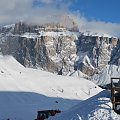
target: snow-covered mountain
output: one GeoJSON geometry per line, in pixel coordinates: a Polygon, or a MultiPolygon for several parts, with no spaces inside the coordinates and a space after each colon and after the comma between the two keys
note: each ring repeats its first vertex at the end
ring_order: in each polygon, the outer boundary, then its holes
{"type": "Polygon", "coordinates": [[[52,72],[56,72],[56,73],[60,72],[64,65],[64,71],[67,73],[65,73],[66,75],[69,71],[69,70],[73,71],[74,69],[74,64],[76,53],[76,46],[74,41],[77,39],[77,35],[71,30],[71,31],[64,27],[59,25],[52,25],[52,24],[45,26],[30,25],[23,23],[17,23],[17,24],[10,26],[6,26],[1,29],[1,50],[4,55],[9,54],[13,55],[21,64],[27,67],[40,68],[52,72]]]}
{"type": "Polygon", "coordinates": [[[42,25],[37,25],[29,24],[22,22],[21,22],[14,24],[5,26],[0,29],[0,45],[1,53],[4,55],[11,55],[15,57],[17,61],[18,61],[23,65],[26,67],[38,68],[44,70],[61,75],[66,75],[83,77],[88,78],[94,75],[99,74],[101,70],[103,70],[106,66],[107,65],[115,65],[119,66],[120,62],[119,63],[120,53],[119,55],[120,47],[120,41],[117,37],[112,37],[104,33],[98,33],[86,32],[82,33],[78,30],[76,25],[71,28],[68,28],[62,25],[55,23],[48,24],[42,25]]]}

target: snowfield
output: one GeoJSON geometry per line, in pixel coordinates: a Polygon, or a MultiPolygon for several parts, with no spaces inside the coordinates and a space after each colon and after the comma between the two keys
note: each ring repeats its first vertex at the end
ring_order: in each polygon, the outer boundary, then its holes
{"type": "Polygon", "coordinates": [[[111,106],[110,97],[108,92],[104,91],[92,82],[82,78],[79,79],[75,77],[70,77],[54,75],[54,74],[42,71],[42,70],[26,68],[19,64],[13,57],[9,56],[0,56],[0,120],[6,120],[10,117],[10,120],[34,120],[37,116],[37,111],[39,110],[54,109],[59,109],[63,111],[63,113],[55,117],[49,119],[54,120],[88,120],[86,119],[92,120],[96,120],[97,117],[99,119],[97,120],[102,120],[102,118],[106,118],[103,120],[112,119],[116,119],[116,120],[120,119],[118,115],[117,115],[111,110],[111,106]],[[107,117],[110,116],[112,117],[107,117]]]}
{"type": "Polygon", "coordinates": [[[110,84],[111,80],[111,77],[118,77],[119,79],[120,75],[120,66],[112,65],[107,65],[99,74],[95,74],[91,79],[91,82],[92,80],[95,84],[99,85],[104,86],[108,84],[110,84]]]}
{"type": "Polygon", "coordinates": [[[112,104],[109,97],[110,97],[110,93],[106,91],[101,91],[100,93],[82,102],[81,102],[75,106],[70,109],[71,110],[66,111],[63,113],[54,117],[54,119],[53,118],[49,118],[49,120],[59,120],[63,120],[64,117],[64,120],[120,120],[120,116],[116,114],[112,109],[111,111],[112,105],[112,104]]]}

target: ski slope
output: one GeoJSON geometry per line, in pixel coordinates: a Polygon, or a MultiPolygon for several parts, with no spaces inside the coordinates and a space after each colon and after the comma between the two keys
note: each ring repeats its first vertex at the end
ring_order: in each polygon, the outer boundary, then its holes
{"type": "Polygon", "coordinates": [[[11,119],[9,120],[32,120],[36,118],[38,109],[39,110],[54,109],[59,109],[63,111],[65,111],[77,104],[101,92],[103,90],[102,89],[98,87],[93,83],[85,79],[80,79],[73,77],[69,77],[54,75],[54,74],[43,71],[36,69],[25,68],[14,59],[13,57],[9,56],[0,56],[0,120],[5,120],[9,118],[11,119]]]}

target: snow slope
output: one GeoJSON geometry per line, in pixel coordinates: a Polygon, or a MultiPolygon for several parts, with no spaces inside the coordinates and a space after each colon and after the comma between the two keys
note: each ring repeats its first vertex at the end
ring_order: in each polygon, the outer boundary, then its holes
{"type": "Polygon", "coordinates": [[[102,91],[102,90],[93,83],[84,79],[78,79],[73,77],[69,77],[54,75],[54,74],[35,69],[25,68],[16,61],[13,57],[9,56],[0,56],[0,120],[5,120],[9,118],[11,119],[9,120],[32,120],[36,118],[38,109],[39,110],[52,109],[59,109],[64,111],[67,110],[80,102],[93,96],[97,94],[102,91]],[[58,103],[55,102],[58,101],[58,103]]]}
{"type": "Polygon", "coordinates": [[[112,36],[106,33],[100,32],[94,32],[90,31],[86,31],[85,30],[84,35],[89,36],[93,36],[106,37],[110,38],[114,36],[112,36]]]}
{"type": "Polygon", "coordinates": [[[65,112],[62,113],[62,114],[55,117],[53,118],[55,119],[51,118],[48,120],[63,120],[64,117],[64,120],[120,120],[120,116],[113,112],[115,111],[111,110],[112,106],[111,102],[110,101],[110,93],[106,91],[101,91],[100,93],[84,101],[73,107],[69,110],[65,112]]]}
{"type": "Polygon", "coordinates": [[[78,39],[77,34],[79,33],[75,32],[77,33],[73,32],[71,32],[66,30],[66,31],[57,32],[51,31],[52,32],[48,31],[50,32],[43,31],[39,31],[39,35],[36,34],[38,33],[31,33],[27,32],[22,35],[12,35],[15,36],[19,36],[29,38],[37,38],[43,36],[48,36],[57,38],[58,37],[67,36],[71,36],[75,38],[76,39],[78,39]]]}
{"type": "Polygon", "coordinates": [[[111,80],[111,77],[120,77],[120,67],[115,65],[108,65],[99,73],[94,75],[91,79],[91,82],[92,80],[95,84],[103,86],[109,84],[110,84],[111,80]]]}

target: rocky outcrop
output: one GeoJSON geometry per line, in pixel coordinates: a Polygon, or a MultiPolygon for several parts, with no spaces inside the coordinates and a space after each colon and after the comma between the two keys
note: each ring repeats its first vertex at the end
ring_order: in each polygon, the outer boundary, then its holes
{"type": "Polygon", "coordinates": [[[84,63],[81,63],[79,64],[80,66],[79,70],[83,73],[89,76],[90,76],[94,75],[95,71],[95,69],[94,69],[90,66],[85,65],[84,63]]]}
{"type": "Polygon", "coordinates": [[[111,56],[109,64],[113,64],[119,66],[120,64],[120,39],[117,39],[115,42],[115,39],[112,39],[113,43],[114,41],[114,46],[111,52],[111,56]]]}
{"type": "Polygon", "coordinates": [[[52,72],[57,72],[57,66],[48,56],[47,50],[45,45],[44,38],[42,37],[34,39],[30,38],[18,37],[8,37],[8,39],[2,47],[2,52],[4,55],[8,54],[12,54],[20,63],[26,67],[39,68],[43,68],[45,70],[52,72]]]}
{"type": "Polygon", "coordinates": [[[114,55],[116,54],[112,52],[114,52],[115,50],[118,52],[117,54],[116,63],[117,65],[117,61],[119,61],[120,56],[118,55],[119,53],[119,50],[118,49],[116,50],[116,46],[119,46],[119,40],[116,38],[101,37],[95,36],[89,36],[81,35],[78,40],[77,42],[76,40],[77,50],[77,55],[79,56],[79,60],[78,60],[77,63],[79,67],[80,71],[82,68],[83,73],[86,73],[87,70],[87,74],[92,75],[93,72],[94,74],[96,70],[96,73],[98,68],[99,72],[101,70],[108,64],[112,62],[113,61],[112,59],[114,58],[115,60],[115,56],[113,58],[112,56],[113,53],[114,55]],[[86,68],[83,62],[84,56],[85,56],[87,55],[90,61],[90,63],[95,69],[93,70],[91,66],[90,68],[89,66],[89,69],[87,65],[86,68]],[[82,62],[78,62],[78,61],[80,61],[82,62]],[[89,74],[88,72],[89,70],[89,74]],[[91,72],[92,70],[92,74],[91,72]]]}

